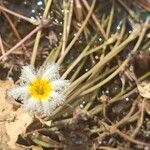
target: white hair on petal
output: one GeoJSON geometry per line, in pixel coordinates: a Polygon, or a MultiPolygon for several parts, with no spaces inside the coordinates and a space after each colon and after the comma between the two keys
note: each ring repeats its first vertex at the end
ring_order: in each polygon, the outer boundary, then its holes
{"type": "Polygon", "coordinates": [[[20,78],[22,81],[29,82],[35,79],[36,77],[36,75],[33,69],[29,66],[23,66],[21,71],[21,75],[20,78]]]}
{"type": "MultiPolygon", "coordinates": [[[[51,99],[51,100],[47,102],[43,102],[43,113],[46,115],[50,115],[54,110],[54,108],[55,110],[58,105],[58,101],[56,103],[56,101],[51,99]]],[[[60,104],[59,102],[59,105],[61,105],[63,101],[62,100],[60,104]]]]}
{"type": "Polygon", "coordinates": [[[41,102],[32,98],[27,99],[29,100],[23,101],[24,106],[23,104],[23,109],[28,112],[41,112],[42,110],[41,102]]]}
{"type": "Polygon", "coordinates": [[[51,82],[51,83],[54,88],[54,90],[63,91],[69,84],[69,80],[65,80],[59,79],[57,80],[51,82]]]}
{"type": "Polygon", "coordinates": [[[63,103],[65,98],[64,97],[63,95],[57,92],[53,92],[51,96],[48,101],[42,101],[43,109],[43,113],[46,115],[48,115],[52,113],[55,108],[63,103]]]}
{"type": "Polygon", "coordinates": [[[50,64],[42,68],[41,72],[41,76],[44,78],[46,78],[52,81],[55,80],[59,79],[60,78],[59,71],[59,66],[57,64],[51,63],[53,64],[50,64]]]}
{"type": "Polygon", "coordinates": [[[52,100],[55,104],[56,102],[56,105],[59,105],[63,103],[65,98],[66,97],[62,96],[64,95],[58,92],[52,92],[51,96],[50,100],[51,98],[51,102],[52,100]]]}
{"type": "Polygon", "coordinates": [[[23,86],[18,86],[14,88],[7,91],[8,96],[13,97],[15,99],[23,100],[26,99],[28,94],[27,93],[27,87],[25,86],[21,87],[23,86]]]}
{"type": "Polygon", "coordinates": [[[55,104],[51,101],[44,101],[42,102],[43,108],[43,112],[46,116],[47,115],[51,114],[54,109],[56,108],[55,104]]]}

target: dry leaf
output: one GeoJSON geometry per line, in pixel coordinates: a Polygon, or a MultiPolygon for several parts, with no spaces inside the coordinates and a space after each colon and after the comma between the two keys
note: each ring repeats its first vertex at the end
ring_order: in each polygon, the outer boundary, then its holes
{"type": "MultiPolygon", "coordinates": [[[[0,105],[0,149],[7,150],[11,149],[9,150],[15,149],[13,150],[18,150],[18,146],[17,147],[16,142],[17,140],[19,135],[25,133],[27,127],[33,122],[33,118],[30,114],[23,112],[21,108],[15,109],[14,109],[15,104],[10,101],[12,100],[8,99],[6,101],[6,91],[14,86],[13,82],[8,80],[9,81],[0,81],[0,98],[1,96],[0,105]]],[[[19,148],[19,150],[21,150],[21,148],[19,148]]]]}
{"type": "Polygon", "coordinates": [[[32,150],[43,150],[43,148],[38,146],[34,146],[33,145],[32,150]]]}
{"type": "Polygon", "coordinates": [[[7,118],[10,114],[10,110],[11,112],[13,110],[13,106],[10,102],[6,100],[6,93],[7,89],[11,88],[13,86],[13,82],[11,81],[0,81],[0,99],[1,97],[0,104],[0,120],[1,122],[7,120],[7,118]]]}
{"type": "Polygon", "coordinates": [[[10,122],[6,122],[5,125],[6,125],[6,129],[7,135],[8,135],[10,140],[9,139],[8,145],[12,148],[16,148],[16,144],[15,144],[18,138],[18,135],[25,133],[27,127],[32,123],[33,119],[28,113],[26,113],[22,112],[22,109],[20,109],[16,112],[14,121],[10,122]]]}
{"type": "Polygon", "coordinates": [[[145,103],[145,111],[148,112],[146,113],[150,115],[150,101],[148,100],[146,100],[145,103]]]}
{"type": "Polygon", "coordinates": [[[0,81],[0,99],[1,97],[0,102],[0,149],[7,149],[8,147],[7,142],[9,139],[9,138],[6,132],[5,125],[5,120],[6,122],[8,118],[9,120],[10,111],[12,111],[12,106],[8,101],[7,102],[5,98],[6,94],[6,90],[13,86],[13,82],[9,81],[0,81]]]}
{"type": "Polygon", "coordinates": [[[144,81],[138,84],[137,85],[138,91],[139,89],[139,93],[142,97],[146,98],[150,98],[150,83],[148,81],[144,81]]]}

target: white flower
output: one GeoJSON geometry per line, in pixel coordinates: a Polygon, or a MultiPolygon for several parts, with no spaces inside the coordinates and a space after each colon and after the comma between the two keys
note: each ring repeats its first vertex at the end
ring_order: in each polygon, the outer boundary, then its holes
{"type": "Polygon", "coordinates": [[[58,72],[59,68],[56,64],[50,64],[45,67],[39,69],[37,72],[32,69],[31,67],[27,66],[25,66],[22,68],[20,80],[19,84],[14,88],[9,90],[8,92],[8,96],[10,96],[14,98],[22,101],[24,109],[27,111],[32,112],[36,112],[43,113],[47,115],[48,115],[59,105],[63,103],[65,98],[64,99],[63,91],[69,84],[68,80],[64,80],[60,78],[59,71],[58,72]]]}

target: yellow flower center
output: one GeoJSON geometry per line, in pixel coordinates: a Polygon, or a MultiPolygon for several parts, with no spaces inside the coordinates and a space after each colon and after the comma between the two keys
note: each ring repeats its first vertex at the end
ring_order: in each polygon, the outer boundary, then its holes
{"type": "Polygon", "coordinates": [[[28,87],[28,90],[31,96],[36,99],[39,100],[46,100],[48,98],[52,91],[52,87],[51,83],[47,80],[46,79],[42,79],[38,78],[39,79],[35,79],[33,82],[32,81],[28,87]]]}

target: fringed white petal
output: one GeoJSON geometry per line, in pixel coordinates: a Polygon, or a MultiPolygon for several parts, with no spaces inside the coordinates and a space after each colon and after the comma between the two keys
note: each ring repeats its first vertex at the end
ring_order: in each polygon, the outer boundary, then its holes
{"type": "Polygon", "coordinates": [[[64,101],[64,99],[65,99],[63,95],[57,92],[53,92],[49,98],[48,100],[44,100],[42,101],[43,109],[43,113],[46,115],[50,115],[57,106],[61,105],[64,101]]]}
{"type": "Polygon", "coordinates": [[[50,115],[56,107],[55,103],[51,101],[42,101],[43,109],[43,113],[46,115],[50,115]]]}
{"type": "Polygon", "coordinates": [[[56,92],[53,91],[51,95],[51,96],[50,100],[54,102],[54,104],[55,102],[57,106],[58,106],[64,102],[65,98],[63,94],[56,92]]]}
{"type": "Polygon", "coordinates": [[[69,84],[69,80],[65,80],[60,79],[56,80],[51,82],[51,83],[54,89],[54,90],[59,91],[63,91],[69,84]]]}
{"type": "Polygon", "coordinates": [[[22,87],[23,86],[18,86],[14,88],[7,91],[8,96],[13,97],[15,99],[23,100],[27,98],[28,97],[27,88],[26,86],[22,87]]]}
{"type": "Polygon", "coordinates": [[[21,75],[20,78],[23,82],[24,81],[28,83],[35,79],[36,79],[36,75],[33,69],[29,66],[23,66],[21,71],[21,75]]]}
{"type": "Polygon", "coordinates": [[[25,101],[23,101],[23,107],[25,111],[30,112],[42,112],[42,107],[41,102],[32,98],[29,99],[25,101]]]}
{"type": "Polygon", "coordinates": [[[58,65],[53,63],[54,64],[50,64],[45,67],[42,68],[38,74],[40,76],[43,78],[46,78],[50,80],[51,81],[56,80],[60,78],[59,72],[59,68],[58,65]]]}

